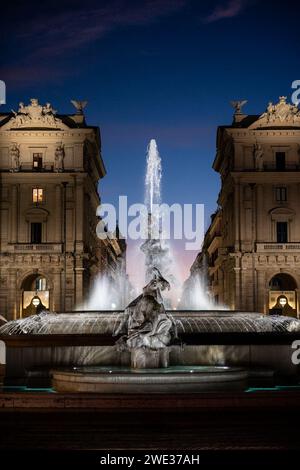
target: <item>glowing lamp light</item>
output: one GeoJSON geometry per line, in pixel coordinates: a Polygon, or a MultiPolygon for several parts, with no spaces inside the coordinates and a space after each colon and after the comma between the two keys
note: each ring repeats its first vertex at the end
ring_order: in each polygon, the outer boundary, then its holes
{"type": "Polygon", "coordinates": [[[36,307],[40,304],[40,300],[38,298],[34,298],[32,301],[32,304],[36,307]]]}
{"type": "Polygon", "coordinates": [[[115,303],[111,303],[111,308],[114,309],[116,308],[116,304],[115,303]]]}
{"type": "Polygon", "coordinates": [[[279,302],[282,308],[283,307],[286,305],[287,301],[287,299],[285,298],[280,298],[279,302]]]}

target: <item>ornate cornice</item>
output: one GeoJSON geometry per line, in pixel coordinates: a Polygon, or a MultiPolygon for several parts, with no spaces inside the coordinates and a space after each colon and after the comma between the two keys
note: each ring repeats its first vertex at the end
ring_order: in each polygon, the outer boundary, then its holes
{"type": "Polygon", "coordinates": [[[46,103],[45,105],[40,105],[36,98],[32,98],[29,105],[25,105],[21,102],[19,105],[19,108],[17,112],[13,111],[13,116],[9,120],[2,128],[6,130],[9,129],[21,129],[40,128],[55,129],[68,128],[56,115],[56,110],[53,109],[50,103],[46,103]]]}
{"type": "Polygon", "coordinates": [[[292,126],[296,126],[300,127],[300,111],[297,105],[287,103],[287,97],[281,95],[277,104],[269,103],[266,110],[254,123],[249,126],[250,129],[265,127],[275,127],[292,126]]]}

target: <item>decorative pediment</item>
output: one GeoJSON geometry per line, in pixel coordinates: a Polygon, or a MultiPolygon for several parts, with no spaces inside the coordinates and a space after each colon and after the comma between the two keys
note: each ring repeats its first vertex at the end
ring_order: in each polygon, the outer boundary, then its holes
{"type": "Polygon", "coordinates": [[[273,127],[292,126],[300,127],[300,111],[297,105],[287,103],[287,97],[280,95],[278,104],[274,104],[270,101],[266,110],[249,128],[273,127]]]}
{"type": "Polygon", "coordinates": [[[25,217],[26,221],[31,222],[46,222],[49,215],[49,213],[46,209],[40,208],[32,208],[28,210],[27,210],[25,214],[25,217]]]}
{"type": "Polygon", "coordinates": [[[275,221],[285,221],[292,220],[295,216],[295,211],[292,209],[285,207],[277,207],[270,210],[271,219],[275,221]]]}
{"type": "Polygon", "coordinates": [[[56,110],[53,109],[50,103],[47,103],[44,105],[39,104],[38,99],[32,98],[29,105],[25,105],[21,102],[19,105],[19,108],[17,112],[13,111],[14,116],[3,126],[3,130],[7,129],[24,128],[52,128],[56,129],[67,128],[66,124],[63,124],[62,120],[56,117],[56,110]]]}

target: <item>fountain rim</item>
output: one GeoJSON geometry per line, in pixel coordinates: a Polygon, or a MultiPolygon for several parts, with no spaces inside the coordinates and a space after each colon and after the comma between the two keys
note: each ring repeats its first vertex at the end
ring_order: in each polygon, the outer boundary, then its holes
{"type": "MultiPolygon", "coordinates": [[[[237,314],[253,314],[269,318],[270,317],[277,317],[278,315],[271,315],[258,312],[250,310],[236,310],[214,309],[175,309],[177,310],[169,309],[165,309],[166,313],[171,314],[175,316],[182,314],[196,313],[207,314],[217,313],[226,315],[237,314]]],[[[87,310],[78,310],[58,311],[60,312],[46,310],[40,313],[61,315],[62,314],[70,315],[89,314],[100,314],[98,315],[106,314],[110,314],[125,313],[126,308],[122,309],[115,309],[87,310]]],[[[25,319],[30,317],[25,317],[12,320],[10,321],[20,320],[25,319]]],[[[289,317],[285,318],[293,318],[296,320],[300,320],[299,318],[289,317]]],[[[279,315],[280,317],[285,317],[280,315],[279,315]]]]}
{"type": "MultiPolygon", "coordinates": [[[[299,327],[288,329],[294,321],[300,324],[300,320],[293,317],[266,315],[256,312],[244,311],[204,310],[167,310],[168,314],[178,321],[186,319],[220,320],[229,321],[253,319],[267,325],[272,323],[283,325],[283,330],[270,329],[266,328],[262,331],[229,331],[196,331],[180,332],[179,338],[183,345],[224,345],[275,344],[289,344],[300,337],[300,331],[299,327]]],[[[56,322],[64,321],[69,325],[72,321],[76,322],[82,320],[92,321],[103,320],[107,321],[116,320],[119,315],[124,315],[124,310],[108,310],[104,311],[95,310],[91,311],[47,312],[22,319],[14,320],[3,324],[0,329],[0,340],[13,347],[31,345],[35,347],[54,344],[58,346],[68,345],[79,346],[83,345],[98,346],[114,346],[118,338],[113,336],[111,331],[96,332],[90,331],[65,331],[61,332],[31,331],[5,331],[6,325],[13,324],[26,326],[26,321],[31,319],[39,321],[39,315],[41,323],[52,320],[56,322]]]]}

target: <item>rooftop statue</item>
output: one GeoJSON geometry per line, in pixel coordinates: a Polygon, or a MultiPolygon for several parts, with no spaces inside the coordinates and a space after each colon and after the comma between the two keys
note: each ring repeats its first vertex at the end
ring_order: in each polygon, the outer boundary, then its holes
{"type": "Polygon", "coordinates": [[[44,106],[40,105],[37,99],[32,98],[29,105],[26,105],[22,102],[19,103],[19,108],[17,112],[13,111],[14,117],[10,120],[11,124],[15,127],[59,127],[61,120],[55,117],[57,111],[53,109],[50,103],[48,103],[44,106]]]}
{"type": "Polygon", "coordinates": [[[293,104],[287,103],[287,96],[280,96],[277,104],[269,103],[266,110],[253,125],[252,127],[257,127],[286,125],[300,125],[300,112],[299,107],[293,104]]]}
{"type": "Polygon", "coordinates": [[[242,109],[244,105],[249,101],[246,100],[234,100],[230,102],[232,107],[234,108],[234,114],[242,114],[242,109]]]}

